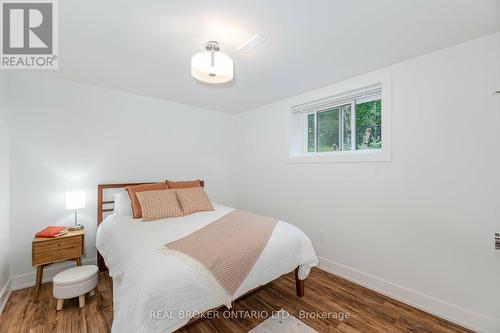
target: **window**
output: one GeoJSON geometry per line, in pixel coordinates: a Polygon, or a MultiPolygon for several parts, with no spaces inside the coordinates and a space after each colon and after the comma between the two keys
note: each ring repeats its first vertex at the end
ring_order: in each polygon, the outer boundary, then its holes
{"type": "MultiPolygon", "coordinates": [[[[358,161],[385,161],[390,160],[390,104],[386,103],[389,99],[388,93],[382,94],[382,88],[389,86],[380,81],[359,89],[353,89],[331,96],[313,101],[300,104],[292,107],[292,121],[291,162],[358,161]]],[[[347,84],[347,88],[353,87],[347,84]]]]}
{"type": "Polygon", "coordinates": [[[376,89],[360,96],[353,96],[347,99],[343,98],[340,102],[335,103],[335,99],[332,104],[340,104],[335,106],[322,108],[305,113],[307,120],[307,153],[316,153],[342,151],[377,149],[381,149],[382,145],[381,125],[382,123],[382,106],[380,89],[376,89]]]}

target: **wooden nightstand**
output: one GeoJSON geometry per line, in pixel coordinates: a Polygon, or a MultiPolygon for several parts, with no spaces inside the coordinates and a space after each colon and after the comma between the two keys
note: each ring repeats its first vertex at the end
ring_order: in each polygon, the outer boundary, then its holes
{"type": "Polygon", "coordinates": [[[34,299],[37,302],[43,273],[43,268],[48,265],[57,262],[67,260],[75,260],[77,267],[81,265],[81,257],[84,253],[84,230],[78,230],[76,231],[68,231],[68,233],[62,236],[55,238],[45,238],[35,237],[32,242],[32,266],[37,266],[36,283],[34,299]]]}

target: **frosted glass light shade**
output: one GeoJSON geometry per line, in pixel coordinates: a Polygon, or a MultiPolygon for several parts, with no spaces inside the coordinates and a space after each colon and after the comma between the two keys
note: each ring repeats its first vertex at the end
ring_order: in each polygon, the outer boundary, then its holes
{"type": "Polygon", "coordinates": [[[195,54],[191,59],[191,74],[194,79],[204,82],[216,84],[230,82],[233,78],[233,60],[228,56],[220,51],[212,52],[207,51],[195,54]],[[214,58],[212,63],[212,54],[214,58]]]}
{"type": "Polygon", "coordinates": [[[86,204],[85,196],[85,192],[80,190],[76,191],[65,192],[65,201],[66,209],[77,209],[84,208],[86,204]]]}

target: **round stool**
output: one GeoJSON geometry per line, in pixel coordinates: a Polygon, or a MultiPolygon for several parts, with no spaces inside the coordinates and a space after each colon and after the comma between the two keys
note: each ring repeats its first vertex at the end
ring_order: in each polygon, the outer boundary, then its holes
{"type": "Polygon", "coordinates": [[[94,288],[96,288],[98,281],[98,267],[94,265],[85,265],[83,266],[79,266],[65,270],[57,274],[53,279],[53,294],[57,300],[57,310],[61,310],[65,299],[79,297],[79,307],[81,308],[85,306],[85,294],[90,292],[90,296],[94,296],[94,288]]]}

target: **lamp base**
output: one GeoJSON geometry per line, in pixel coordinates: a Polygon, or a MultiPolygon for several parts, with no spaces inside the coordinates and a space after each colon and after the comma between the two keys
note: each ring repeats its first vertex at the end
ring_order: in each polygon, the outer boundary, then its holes
{"type": "Polygon", "coordinates": [[[81,224],[75,224],[77,225],[69,226],[68,229],[70,231],[74,231],[84,229],[84,226],[81,224]]]}

